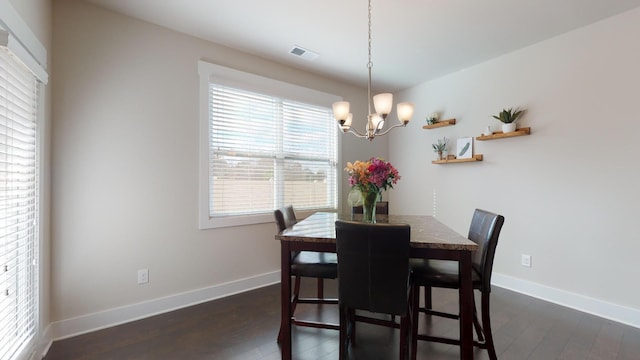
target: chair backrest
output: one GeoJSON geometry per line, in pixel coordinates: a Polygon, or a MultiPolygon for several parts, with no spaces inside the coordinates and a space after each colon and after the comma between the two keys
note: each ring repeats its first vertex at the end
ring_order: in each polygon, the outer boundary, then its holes
{"type": "Polygon", "coordinates": [[[474,270],[480,275],[482,283],[482,291],[490,292],[491,286],[491,277],[494,258],[499,236],[504,222],[504,217],[481,209],[476,209],[471,222],[468,238],[478,245],[478,249],[473,255],[472,261],[474,270]]]}
{"type": "Polygon", "coordinates": [[[405,224],[372,224],[339,220],[335,222],[336,232],[336,241],[338,261],[339,297],[340,306],[380,313],[399,315],[405,315],[407,307],[409,285],[409,268],[410,226],[405,224]]]}
{"type": "Polygon", "coordinates": [[[278,229],[278,232],[281,232],[297,223],[297,219],[294,211],[292,206],[291,205],[280,208],[274,211],[274,215],[278,229]]]}
{"type": "MultiPolygon", "coordinates": [[[[389,205],[388,201],[380,201],[376,203],[376,214],[381,215],[388,215],[389,213],[389,205]]],[[[361,205],[357,206],[353,206],[352,209],[352,214],[363,214],[363,207],[364,206],[361,205]]]]}

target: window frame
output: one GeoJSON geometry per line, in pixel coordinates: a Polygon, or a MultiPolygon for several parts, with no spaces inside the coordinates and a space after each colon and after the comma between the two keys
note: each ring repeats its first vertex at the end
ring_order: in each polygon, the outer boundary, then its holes
{"type": "MultiPolygon", "coordinates": [[[[33,247],[35,264],[31,273],[36,277],[31,285],[33,304],[30,315],[34,317],[33,333],[23,339],[16,351],[11,358],[18,359],[25,357],[33,357],[42,341],[43,332],[42,305],[46,298],[43,294],[44,280],[44,269],[41,265],[44,261],[42,250],[45,232],[44,223],[43,202],[47,201],[43,179],[43,170],[48,165],[43,163],[43,151],[45,144],[44,136],[45,126],[45,109],[46,86],[48,82],[48,74],[46,68],[47,51],[35,36],[10,4],[0,1],[0,46],[5,47],[11,55],[16,57],[35,77],[35,88],[34,139],[34,178],[35,185],[34,194],[34,232],[33,247]]],[[[26,284],[17,284],[22,286],[26,284]]]]}
{"type": "MultiPolygon", "coordinates": [[[[225,217],[209,217],[209,138],[210,122],[209,115],[209,86],[211,82],[250,91],[315,105],[326,106],[336,101],[341,101],[341,97],[292,84],[218,65],[200,60],[198,64],[198,70],[200,81],[199,115],[200,119],[199,130],[199,150],[198,223],[200,229],[207,229],[274,222],[273,214],[236,215],[225,217]]],[[[336,193],[340,194],[341,178],[341,171],[336,171],[337,175],[336,182],[336,193]]],[[[341,141],[337,139],[337,158],[341,159],[341,141]]],[[[336,125],[336,134],[339,129],[336,125]]]]}

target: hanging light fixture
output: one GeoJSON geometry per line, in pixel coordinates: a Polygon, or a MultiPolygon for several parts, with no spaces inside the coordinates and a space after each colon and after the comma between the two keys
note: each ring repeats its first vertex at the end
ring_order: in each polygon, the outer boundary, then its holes
{"type": "Polygon", "coordinates": [[[362,133],[352,126],[352,121],[353,115],[349,112],[350,104],[346,101],[339,101],[332,104],[334,117],[339,123],[344,133],[349,132],[358,137],[365,138],[371,141],[375,136],[384,135],[393,129],[400,126],[406,126],[412,118],[414,111],[414,104],[407,102],[397,104],[397,114],[399,123],[391,127],[385,131],[381,132],[387,117],[391,111],[393,106],[393,95],[390,93],[383,93],[371,97],[371,76],[373,64],[371,58],[371,0],[368,0],[368,61],[367,65],[368,71],[368,114],[365,131],[362,133]],[[372,111],[371,102],[372,98],[374,103],[375,113],[372,111]]]}

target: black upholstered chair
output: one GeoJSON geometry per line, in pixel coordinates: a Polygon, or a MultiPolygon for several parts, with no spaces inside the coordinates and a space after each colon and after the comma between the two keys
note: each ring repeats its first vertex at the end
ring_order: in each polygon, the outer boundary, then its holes
{"type": "MultiPolygon", "coordinates": [[[[478,250],[473,254],[472,263],[473,271],[472,275],[473,289],[481,292],[481,310],[482,324],[478,321],[477,312],[474,305],[474,326],[477,336],[474,345],[481,348],[487,349],[490,359],[496,360],[497,358],[491,331],[490,316],[490,306],[491,278],[494,256],[500,232],[504,222],[504,217],[484,210],[476,209],[473,215],[469,231],[468,238],[478,244],[478,250]]],[[[454,339],[418,334],[418,321],[419,311],[427,314],[459,319],[459,315],[436,311],[432,309],[431,291],[432,287],[459,289],[458,262],[441,260],[410,259],[413,273],[413,301],[415,305],[413,309],[412,348],[412,360],[416,359],[417,340],[424,340],[459,345],[459,339],[454,339]],[[419,299],[420,287],[425,287],[425,308],[419,308],[419,299]]]]}
{"type": "MultiPolygon", "coordinates": [[[[389,213],[389,205],[388,201],[380,201],[376,203],[376,214],[381,215],[388,215],[389,213]]],[[[352,214],[363,214],[363,208],[362,204],[357,206],[353,206],[352,209],[352,214]]]]}
{"type": "MultiPolygon", "coordinates": [[[[332,323],[325,323],[295,319],[295,311],[297,304],[301,303],[322,304],[338,304],[338,299],[324,298],[324,279],[337,279],[337,255],[334,253],[327,253],[307,251],[299,251],[291,254],[292,258],[291,273],[295,278],[292,299],[291,297],[292,317],[290,320],[295,325],[339,330],[339,325],[332,323]],[[317,298],[300,298],[300,287],[301,277],[317,278],[317,298]]],[[[274,215],[279,233],[297,223],[297,219],[294,210],[292,206],[287,206],[274,211],[274,215]]],[[[282,325],[278,337],[278,341],[281,341],[282,325]]]]}
{"type": "Polygon", "coordinates": [[[411,296],[409,256],[410,226],[401,224],[369,224],[339,220],[335,222],[336,230],[336,241],[338,260],[340,319],[340,359],[346,359],[349,343],[355,344],[356,322],[360,321],[380,325],[400,328],[400,359],[406,359],[409,354],[408,349],[409,344],[411,312],[409,306],[411,296]],[[400,316],[400,325],[393,321],[375,318],[360,313],[356,314],[356,310],[362,310],[374,313],[388,314],[400,316]]]}

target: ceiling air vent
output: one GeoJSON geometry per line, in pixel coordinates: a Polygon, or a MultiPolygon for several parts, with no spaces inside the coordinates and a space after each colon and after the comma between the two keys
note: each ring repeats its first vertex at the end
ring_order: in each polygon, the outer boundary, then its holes
{"type": "Polygon", "coordinates": [[[308,61],[312,61],[316,59],[319,55],[319,54],[315,52],[296,45],[290,50],[290,54],[297,56],[308,61]]]}

